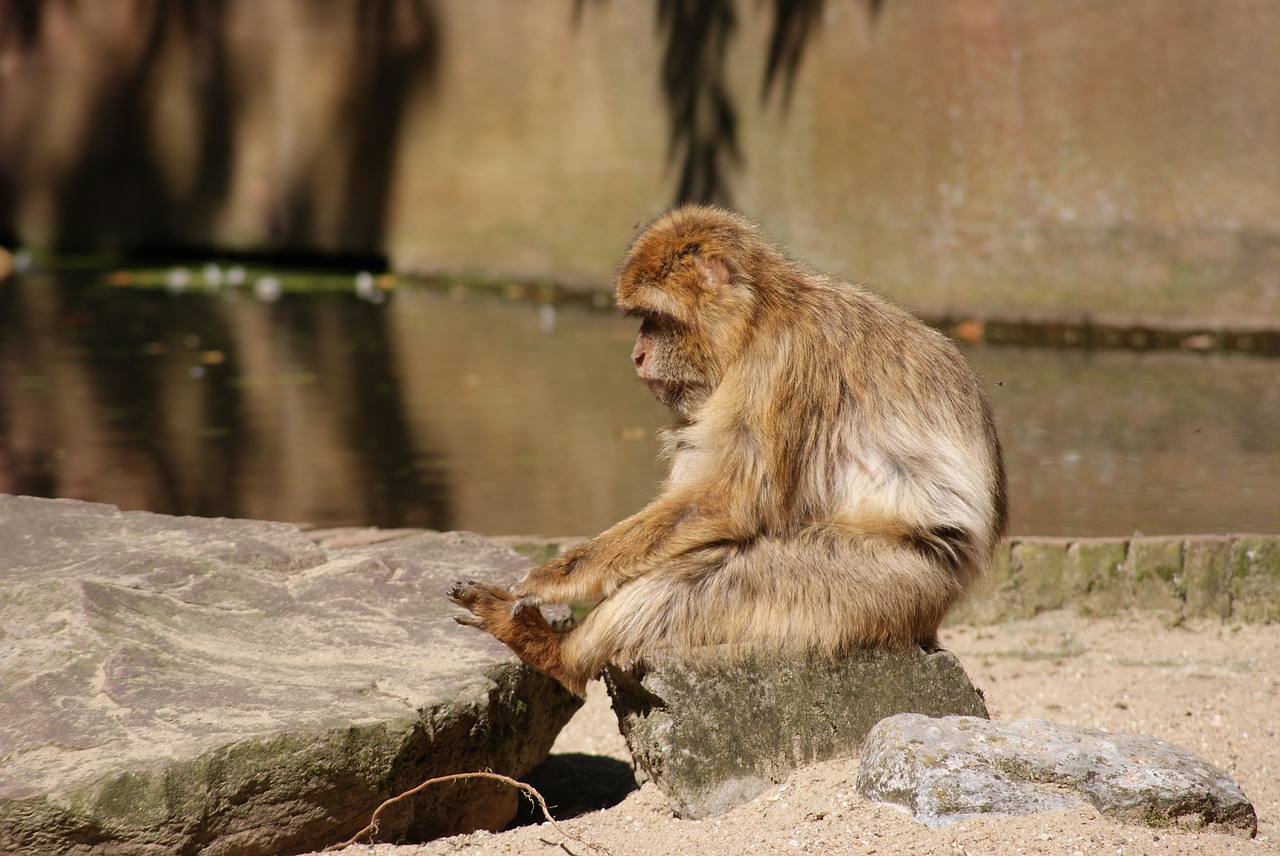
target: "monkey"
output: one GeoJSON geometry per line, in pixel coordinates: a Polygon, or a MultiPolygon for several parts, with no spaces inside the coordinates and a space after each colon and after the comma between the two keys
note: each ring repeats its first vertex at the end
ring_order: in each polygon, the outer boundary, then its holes
{"type": "Polygon", "coordinates": [[[528,572],[509,589],[469,579],[452,584],[447,597],[468,611],[455,619],[493,634],[527,663],[581,696],[608,663],[633,668],[659,652],[687,653],[707,649],[826,655],[835,658],[860,648],[935,648],[942,617],[985,571],[1007,525],[1006,476],[991,408],[978,375],[949,338],[867,287],[824,275],[787,256],[744,216],[719,207],[685,204],[655,219],[636,236],[615,270],[616,306],[641,323],[631,356],[637,376],[676,418],[662,437],[668,473],[656,496],[643,510],[528,572]],[[595,604],[582,620],[566,631],[551,626],[538,608],[540,604],[595,604]]]}

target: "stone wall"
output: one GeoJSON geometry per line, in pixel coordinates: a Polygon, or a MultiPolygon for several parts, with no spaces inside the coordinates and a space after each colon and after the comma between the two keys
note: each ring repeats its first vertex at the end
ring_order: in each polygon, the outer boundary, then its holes
{"type": "Polygon", "coordinates": [[[110,0],[91,4],[33,4],[0,14],[0,133],[0,231],[36,247],[98,250],[181,245],[252,251],[383,253],[402,271],[480,271],[603,287],[635,224],[673,202],[681,176],[762,220],[793,252],[833,272],[864,279],[923,311],[1212,318],[1235,324],[1280,324],[1280,9],[1266,0],[1139,0],[1094,5],[1067,0],[896,0],[786,4],[797,16],[778,22],[771,4],[725,0],[707,22],[662,23],[654,5],[617,2],[512,4],[481,0],[348,0],[146,5],[110,0]],[[779,72],[766,87],[771,44],[784,48],[779,72]]]}

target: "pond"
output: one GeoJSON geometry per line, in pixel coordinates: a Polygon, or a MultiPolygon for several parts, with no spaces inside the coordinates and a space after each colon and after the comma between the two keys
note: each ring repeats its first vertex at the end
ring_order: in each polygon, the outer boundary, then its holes
{"type": "MultiPolygon", "coordinates": [[[[601,530],[644,505],[661,478],[654,433],[668,417],[633,377],[628,356],[636,324],[588,306],[539,303],[461,289],[436,289],[347,277],[304,292],[259,279],[257,289],[204,281],[199,272],[159,288],[112,287],[101,276],[28,273],[0,283],[0,492],[78,498],[167,513],[262,518],[322,526],[365,525],[465,529],[487,534],[587,535],[601,530]]],[[[1007,458],[1014,534],[1081,536],[1280,531],[1280,360],[1236,355],[1015,349],[968,347],[992,397],[1007,458]]]]}

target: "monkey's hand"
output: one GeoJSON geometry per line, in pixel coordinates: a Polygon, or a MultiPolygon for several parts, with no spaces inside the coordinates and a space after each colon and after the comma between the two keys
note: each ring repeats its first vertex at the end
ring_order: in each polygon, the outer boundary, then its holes
{"type": "Polygon", "coordinates": [[[560,652],[562,634],[553,629],[537,607],[519,598],[508,589],[473,580],[455,581],[446,594],[452,602],[467,609],[469,614],[454,617],[457,622],[486,631],[505,644],[530,666],[556,679],[580,696],[584,694],[585,683],[592,675],[571,674],[565,671],[560,652]]]}
{"type": "Polygon", "coordinates": [[[515,596],[506,589],[469,579],[465,581],[455,581],[446,593],[450,601],[468,610],[469,614],[454,616],[454,620],[461,624],[487,630],[498,620],[509,617],[517,602],[515,596]]]}
{"type": "Polygon", "coordinates": [[[468,610],[470,614],[454,616],[454,620],[461,624],[478,628],[493,633],[493,629],[499,622],[506,622],[526,608],[536,610],[536,605],[519,598],[506,588],[470,579],[464,581],[455,581],[447,592],[448,598],[454,603],[468,610]]]}

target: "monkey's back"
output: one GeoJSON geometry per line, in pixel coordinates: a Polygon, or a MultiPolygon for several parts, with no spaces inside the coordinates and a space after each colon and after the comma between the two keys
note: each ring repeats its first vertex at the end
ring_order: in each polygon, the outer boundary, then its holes
{"type": "Polygon", "coordinates": [[[770,515],[797,524],[825,520],[858,529],[912,533],[943,533],[969,556],[963,576],[977,574],[1004,531],[1006,516],[1004,467],[989,403],[980,378],[952,340],[866,287],[815,274],[790,261],[773,280],[754,283],[774,309],[722,386],[730,390],[772,391],[770,395],[739,394],[732,400],[712,400],[710,410],[722,407],[734,414],[710,428],[737,445],[736,456],[759,450],[760,490],[777,502],[794,504],[770,515]]]}

